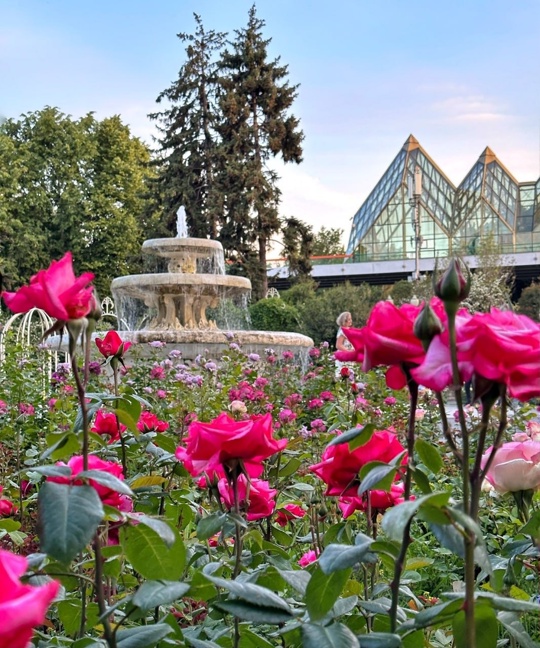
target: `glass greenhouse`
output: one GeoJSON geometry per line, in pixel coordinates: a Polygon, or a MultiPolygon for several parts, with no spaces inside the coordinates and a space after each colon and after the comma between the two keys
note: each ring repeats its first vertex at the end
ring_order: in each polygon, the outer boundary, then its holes
{"type": "Polygon", "coordinates": [[[367,199],[354,216],[347,252],[351,261],[378,261],[396,259],[414,258],[418,245],[420,258],[432,258],[454,252],[462,254],[474,254],[478,240],[491,234],[499,244],[500,253],[530,252],[540,248],[540,181],[519,183],[487,147],[457,189],[421,146],[417,140],[411,135],[367,199]],[[418,216],[420,238],[415,235],[415,208],[418,216]],[[421,187],[415,184],[415,176],[421,175],[421,187]]]}

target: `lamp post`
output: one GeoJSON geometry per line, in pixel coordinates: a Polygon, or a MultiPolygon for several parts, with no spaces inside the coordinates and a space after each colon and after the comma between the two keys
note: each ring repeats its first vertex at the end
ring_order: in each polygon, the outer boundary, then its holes
{"type": "Polygon", "coordinates": [[[415,168],[414,175],[410,180],[408,188],[409,202],[413,208],[413,216],[412,223],[414,230],[415,260],[414,281],[420,280],[420,251],[422,243],[421,228],[420,203],[422,192],[422,171],[418,164],[415,168]]]}

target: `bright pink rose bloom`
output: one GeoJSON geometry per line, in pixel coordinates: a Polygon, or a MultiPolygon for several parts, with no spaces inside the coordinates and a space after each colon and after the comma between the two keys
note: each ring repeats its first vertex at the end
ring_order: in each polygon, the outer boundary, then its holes
{"type": "Polygon", "coordinates": [[[27,648],[30,643],[34,628],[43,624],[45,620],[46,611],[58,593],[60,585],[57,581],[51,581],[37,587],[22,583],[20,579],[26,572],[28,564],[27,557],[16,555],[0,549],[0,646],[8,648],[27,648]]]}
{"type": "Polygon", "coordinates": [[[303,568],[307,567],[310,564],[314,562],[318,559],[318,555],[314,550],[310,550],[302,555],[302,557],[298,560],[298,564],[303,568]]]}
{"type": "MultiPolygon", "coordinates": [[[[404,485],[402,482],[392,483],[391,491],[374,490],[370,491],[371,507],[372,511],[381,512],[404,501],[404,485]]],[[[338,505],[342,512],[344,518],[349,518],[356,510],[367,511],[367,502],[365,497],[353,496],[355,497],[343,497],[339,499],[338,505]]]]}
{"type": "MultiPolygon", "coordinates": [[[[248,521],[252,521],[270,516],[274,511],[276,490],[270,488],[267,481],[256,479],[251,479],[249,483],[244,475],[238,476],[238,494],[240,510],[246,512],[248,521]]],[[[221,497],[226,507],[230,510],[234,508],[234,495],[232,486],[228,483],[227,479],[223,478],[218,481],[218,489],[221,497]]]]}
{"type": "Polygon", "coordinates": [[[286,504],[285,506],[277,511],[276,520],[277,524],[282,527],[286,526],[288,522],[294,519],[299,519],[305,516],[307,513],[302,507],[294,504],[286,504]]]}
{"type": "Polygon", "coordinates": [[[95,338],[96,345],[99,351],[105,358],[117,356],[122,357],[129,349],[132,345],[132,343],[128,341],[124,342],[116,331],[110,329],[102,340],[101,338],[95,338]]]}
{"type": "MultiPolygon", "coordinates": [[[[335,357],[341,361],[353,361],[362,362],[362,371],[367,371],[373,367],[381,365],[386,365],[390,367],[386,375],[387,385],[393,389],[400,389],[406,385],[406,377],[402,369],[403,364],[411,366],[419,365],[423,361],[425,354],[421,341],[414,335],[414,324],[423,306],[416,306],[406,303],[399,307],[388,301],[380,301],[373,307],[365,327],[361,329],[343,329],[344,333],[354,347],[354,351],[342,351],[336,352],[335,357]]],[[[430,304],[442,321],[446,320],[443,303],[438,299],[433,297],[430,304]]]]}
{"type": "Polygon", "coordinates": [[[226,413],[221,413],[217,418],[208,423],[194,421],[189,427],[185,450],[178,448],[176,454],[181,461],[189,460],[193,470],[192,474],[197,475],[203,472],[209,473],[222,469],[222,465],[241,461],[248,470],[251,465],[258,469],[262,461],[282,450],[287,445],[287,440],[277,440],[272,437],[272,418],[270,414],[252,416],[247,420],[238,421],[232,418],[226,413]]]}
{"type": "MultiPolygon", "coordinates": [[[[75,486],[83,484],[82,480],[77,479],[77,475],[83,471],[83,456],[74,456],[66,463],[58,461],[56,465],[63,466],[67,465],[73,471],[70,477],[48,477],[47,481],[66,484],[70,484],[75,486]]],[[[125,505],[125,496],[105,486],[100,484],[91,478],[88,482],[97,492],[101,500],[104,504],[118,508],[125,505]]],[[[103,460],[94,455],[89,455],[88,460],[88,469],[106,472],[121,480],[124,479],[122,466],[115,462],[103,460]]]]}
{"type": "Polygon", "coordinates": [[[540,396],[540,328],[538,324],[526,316],[492,308],[490,313],[477,313],[463,326],[460,333],[464,343],[460,349],[464,357],[472,363],[475,373],[495,382],[506,384],[510,396],[523,401],[540,396]]]}
{"type": "MultiPolygon", "coordinates": [[[[487,474],[486,478],[498,492],[502,493],[533,489],[536,490],[540,488],[540,442],[530,440],[523,442],[509,442],[502,445],[497,451],[487,474]]],[[[484,468],[493,448],[489,448],[482,457],[482,468],[484,468]]]]}
{"type": "Polygon", "coordinates": [[[20,415],[30,416],[35,414],[35,409],[33,405],[26,403],[19,403],[19,407],[18,407],[20,415]]]}
{"type": "Polygon", "coordinates": [[[0,415],[6,414],[8,409],[8,406],[6,402],[2,400],[0,400],[0,415]]]}
{"type": "MultiPolygon", "coordinates": [[[[0,517],[4,517],[13,515],[17,513],[18,509],[16,505],[10,500],[6,498],[0,498],[0,517]]],[[[3,487],[0,486],[0,495],[3,491],[3,487]]]]}
{"type": "MultiPolygon", "coordinates": [[[[351,451],[347,443],[327,447],[323,453],[321,462],[308,468],[327,484],[326,496],[344,496],[355,497],[360,483],[358,476],[360,469],[369,462],[377,461],[388,463],[405,450],[394,433],[387,430],[374,432],[370,440],[365,444],[351,451]]],[[[404,455],[402,464],[406,463],[408,455],[404,455]]]]}
{"type": "Polygon", "coordinates": [[[142,411],[139,420],[137,423],[137,429],[141,432],[145,433],[146,432],[153,431],[161,433],[169,428],[169,423],[158,419],[158,417],[153,413],[149,411],[142,411]]]}
{"type": "Polygon", "coordinates": [[[87,272],[76,278],[73,271],[71,252],[67,252],[60,261],[53,261],[47,270],[41,270],[35,275],[31,277],[29,285],[21,288],[16,292],[3,292],[2,295],[7,306],[15,313],[24,313],[35,307],[42,309],[51,317],[63,321],[82,318],[90,312],[93,304],[93,288],[89,285],[95,274],[87,272]]]}
{"type": "Polygon", "coordinates": [[[101,408],[97,413],[92,428],[91,426],[91,431],[99,435],[109,435],[109,444],[119,440],[122,433],[128,428],[119,422],[116,415],[112,412],[107,412],[101,408]]]}

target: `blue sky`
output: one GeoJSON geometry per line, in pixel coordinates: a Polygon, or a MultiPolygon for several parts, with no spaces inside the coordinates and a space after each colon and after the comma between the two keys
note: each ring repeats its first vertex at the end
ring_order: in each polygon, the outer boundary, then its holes
{"type": "MultiPolygon", "coordinates": [[[[540,176],[540,85],[538,81],[540,6],[539,0],[370,0],[258,0],[257,15],[266,22],[265,36],[272,39],[270,54],[289,66],[289,82],[301,85],[294,109],[305,133],[304,162],[300,165],[276,165],[281,176],[282,216],[298,216],[318,230],[322,226],[344,228],[346,243],[352,218],[411,132],[427,151],[454,183],[460,182],[486,146],[490,146],[518,181],[533,180],[540,176]]],[[[100,118],[119,113],[135,134],[149,142],[154,129],[146,114],[156,109],[155,97],[176,78],[185,53],[176,33],[194,31],[193,12],[200,14],[206,29],[231,32],[246,25],[250,0],[0,0],[0,115],[12,117],[51,105],[76,118],[92,110],[100,118]]]]}

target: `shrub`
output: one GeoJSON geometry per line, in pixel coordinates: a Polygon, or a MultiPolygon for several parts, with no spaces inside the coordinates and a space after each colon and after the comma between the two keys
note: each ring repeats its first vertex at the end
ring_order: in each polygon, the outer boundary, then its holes
{"type": "Polygon", "coordinates": [[[262,299],[249,307],[252,324],[253,329],[257,330],[298,332],[300,325],[300,319],[298,311],[295,307],[287,303],[279,298],[275,297],[262,299]]]}

